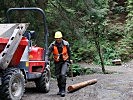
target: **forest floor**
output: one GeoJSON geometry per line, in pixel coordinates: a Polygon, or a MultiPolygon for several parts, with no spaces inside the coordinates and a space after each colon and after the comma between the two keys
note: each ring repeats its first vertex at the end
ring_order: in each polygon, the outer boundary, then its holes
{"type": "MultiPolygon", "coordinates": [[[[118,66],[107,66],[105,67],[106,71],[110,71],[112,73],[110,74],[94,73],[94,74],[78,76],[74,77],[72,82],[72,78],[67,78],[67,87],[70,85],[88,80],[95,79],[97,79],[97,83],[93,84],[94,85],[89,85],[76,91],[72,93],[70,93],[66,92],[66,96],[65,97],[61,97],[57,95],[56,95],[58,90],[56,80],[54,79],[51,80],[51,88],[49,92],[50,93],[38,93],[33,82],[30,82],[26,84],[26,91],[22,99],[23,100],[133,100],[133,60],[130,61],[126,63],[122,63],[122,65],[118,66]]],[[[85,64],[87,63],[82,63],[81,66],[91,68],[95,70],[101,71],[101,67],[93,65],[85,64]]]]}

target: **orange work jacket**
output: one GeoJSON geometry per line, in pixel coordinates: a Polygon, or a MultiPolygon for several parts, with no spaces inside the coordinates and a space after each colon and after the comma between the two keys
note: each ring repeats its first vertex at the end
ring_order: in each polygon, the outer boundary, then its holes
{"type": "Polygon", "coordinates": [[[62,54],[63,60],[66,61],[67,60],[69,56],[68,55],[67,46],[65,45],[64,44],[62,52],[60,55],[57,48],[57,46],[54,46],[53,51],[53,57],[56,62],[59,62],[59,58],[61,54],[62,54]]]}

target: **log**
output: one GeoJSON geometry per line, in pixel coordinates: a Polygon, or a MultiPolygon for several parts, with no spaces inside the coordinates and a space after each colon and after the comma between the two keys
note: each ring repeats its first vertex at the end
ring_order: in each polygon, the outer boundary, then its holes
{"type": "Polygon", "coordinates": [[[112,60],[112,63],[115,65],[121,65],[122,63],[121,59],[114,59],[116,60],[112,60]]]}
{"type": "Polygon", "coordinates": [[[91,85],[97,82],[97,79],[93,79],[91,80],[86,81],[79,83],[78,83],[68,86],[67,90],[70,92],[74,92],[75,91],[88,85],[91,85]]]}

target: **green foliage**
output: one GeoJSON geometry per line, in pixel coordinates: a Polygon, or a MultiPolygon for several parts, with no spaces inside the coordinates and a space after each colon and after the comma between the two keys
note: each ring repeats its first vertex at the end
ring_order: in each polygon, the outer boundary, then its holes
{"type": "MultiPolygon", "coordinates": [[[[18,0],[10,1],[12,0],[5,1],[7,0],[1,0],[0,3],[0,10],[1,8],[0,15],[0,21],[1,23],[6,22],[5,14],[7,9],[11,7],[40,7],[45,10],[47,18],[47,22],[50,35],[49,38],[49,42],[53,41],[53,36],[55,31],[59,30],[63,32],[63,37],[70,42],[72,49],[72,58],[75,62],[84,61],[88,63],[92,62],[93,61],[98,64],[100,64],[100,61],[96,45],[94,44],[97,42],[99,43],[102,55],[104,59],[104,63],[107,64],[111,64],[111,59],[117,58],[121,58],[122,60],[129,59],[133,51],[133,38],[132,34],[133,30],[133,0],[127,0],[127,9],[125,9],[125,5],[118,6],[118,0],[115,2],[113,2],[117,0],[18,0]],[[118,14],[121,14],[128,12],[126,23],[116,24],[118,23],[116,19],[118,19],[122,16],[118,14]],[[112,15],[114,16],[113,23],[111,23],[108,12],[111,12],[117,15],[112,15]]],[[[37,14],[26,15],[17,13],[13,15],[17,18],[12,20],[19,20],[20,16],[24,16],[23,20],[28,20],[31,24],[32,27],[29,29],[35,29],[39,35],[39,39],[36,43],[43,47],[43,26],[41,22],[41,17],[37,14]],[[35,16],[35,18],[32,17],[35,16]],[[37,19],[39,20],[34,20],[37,19]]]]}
{"type": "Polygon", "coordinates": [[[74,78],[76,76],[88,74],[92,74],[96,72],[92,69],[88,68],[84,68],[78,64],[76,62],[74,65],[73,63],[70,67],[72,67],[72,71],[71,68],[69,68],[69,71],[68,76],[71,76],[71,70],[73,73],[74,78]]]}
{"type": "Polygon", "coordinates": [[[114,24],[116,25],[112,24],[114,25],[110,24],[110,26],[108,26],[108,28],[107,39],[111,42],[117,42],[124,37],[125,33],[124,32],[124,26],[123,26],[120,24],[114,24]]]}
{"type": "Polygon", "coordinates": [[[95,69],[88,68],[86,69],[84,69],[84,74],[87,75],[97,73],[99,73],[94,70],[95,69]]]}
{"type": "Polygon", "coordinates": [[[74,76],[81,75],[83,72],[81,67],[77,64],[72,64],[72,68],[73,74],[74,76]]]}
{"type": "Polygon", "coordinates": [[[117,14],[121,13],[126,12],[126,11],[125,7],[121,6],[116,6],[113,10],[114,13],[117,14]]]}
{"type": "Polygon", "coordinates": [[[91,43],[88,41],[84,39],[83,41],[81,38],[81,41],[74,41],[75,44],[72,46],[72,60],[73,58],[74,62],[78,62],[83,61],[90,63],[88,62],[92,62],[93,58],[93,55],[95,51],[96,53],[96,48],[95,48],[93,43],[91,43]]]}
{"type": "MultiPolygon", "coordinates": [[[[107,44],[102,45],[102,52],[105,66],[106,65],[112,65],[112,61],[113,59],[117,59],[120,58],[119,55],[118,51],[116,50],[115,46],[108,42],[105,43],[107,44]]],[[[98,55],[95,55],[95,60],[94,58],[95,63],[99,65],[100,63],[100,59],[98,55]]]]}
{"type": "Polygon", "coordinates": [[[132,57],[133,53],[133,4],[132,6],[133,2],[132,0],[129,0],[127,1],[128,3],[127,9],[128,13],[127,18],[129,19],[126,20],[126,24],[124,29],[126,30],[124,30],[125,36],[121,41],[119,41],[118,51],[120,52],[120,55],[123,60],[127,60],[132,59],[133,55],[132,57]]]}
{"type": "Polygon", "coordinates": [[[118,43],[117,51],[119,51],[119,54],[121,58],[123,61],[130,60],[131,59],[130,56],[132,56],[133,52],[133,34],[132,36],[126,35],[128,36],[124,36],[126,37],[124,38],[120,41],[118,43]]]}
{"type": "Polygon", "coordinates": [[[128,0],[127,12],[128,11],[129,12],[127,16],[128,17],[126,27],[125,26],[126,29],[127,34],[128,33],[132,33],[133,29],[133,1],[132,0],[128,0]]]}
{"type": "Polygon", "coordinates": [[[73,64],[70,66],[69,67],[68,77],[69,75],[71,78],[72,74],[71,76],[72,73],[73,72],[73,76],[76,77],[74,76],[85,75],[96,73],[97,73],[99,72],[92,68],[85,68],[81,66],[77,63],[74,63],[76,64],[73,64]],[[70,68],[71,66],[72,68],[73,69],[70,68]],[[71,71],[72,71],[72,72],[71,72],[71,71]]]}

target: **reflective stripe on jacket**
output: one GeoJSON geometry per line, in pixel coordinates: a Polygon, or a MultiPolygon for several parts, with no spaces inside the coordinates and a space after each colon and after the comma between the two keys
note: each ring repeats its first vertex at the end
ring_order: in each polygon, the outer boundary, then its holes
{"type": "Polygon", "coordinates": [[[55,61],[58,62],[61,54],[62,56],[64,61],[66,61],[67,60],[69,56],[68,55],[67,46],[65,44],[62,49],[62,53],[60,54],[59,55],[58,49],[55,45],[53,48],[53,56],[55,61]]]}

